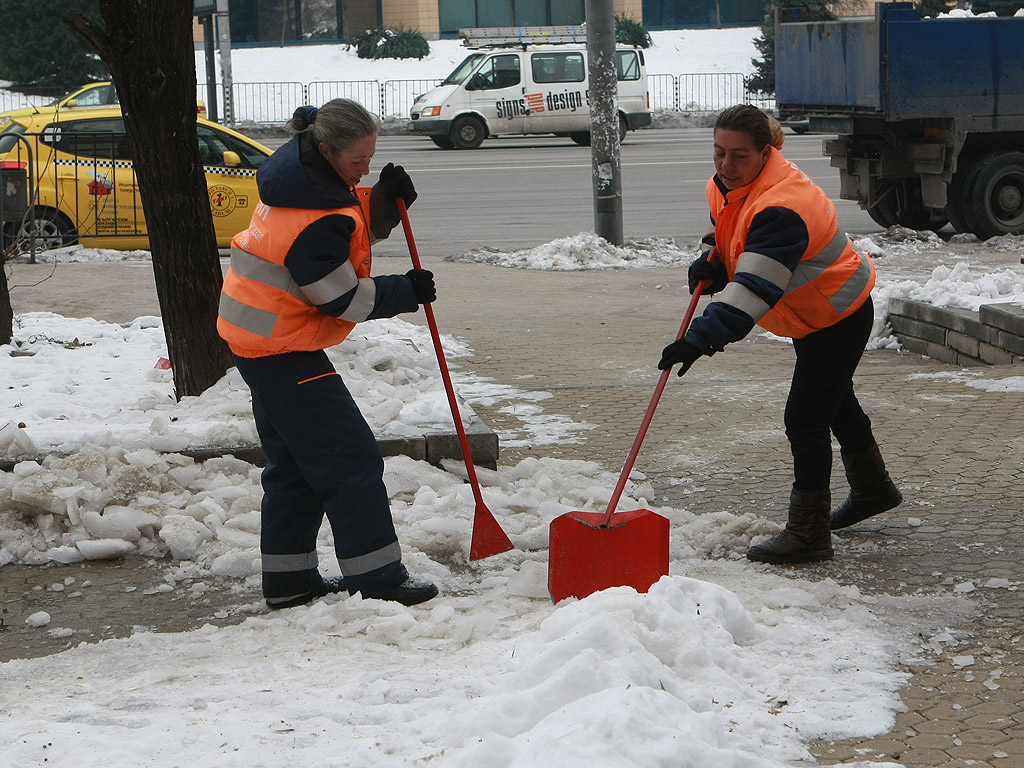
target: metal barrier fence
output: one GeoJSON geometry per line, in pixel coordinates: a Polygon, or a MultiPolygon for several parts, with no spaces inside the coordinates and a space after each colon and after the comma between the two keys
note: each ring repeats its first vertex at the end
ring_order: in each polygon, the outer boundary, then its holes
{"type": "MultiPolygon", "coordinates": [[[[416,97],[438,85],[441,79],[358,81],[317,81],[306,84],[296,83],[240,82],[232,84],[232,112],[234,122],[274,123],[287,121],[296,107],[306,104],[320,105],[331,99],[340,97],[353,99],[383,119],[406,119],[416,97]]],[[[680,75],[662,74],[648,74],[651,109],[699,113],[716,112],[737,103],[750,102],[769,109],[775,107],[772,97],[748,91],[745,77],[739,73],[685,73],[680,75]]],[[[223,120],[223,92],[221,88],[218,92],[218,114],[223,120]]],[[[205,94],[206,84],[200,83],[197,92],[205,94]]]]}
{"type": "MultiPolygon", "coordinates": [[[[340,97],[353,99],[383,119],[406,119],[416,97],[440,84],[440,78],[378,81],[317,81],[305,84],[298,82],[237,82],[232,84],[231,95],[232,116],[235,122],[250,123],[282,123],[287,121],[296,107],[306,104],[320,105],[331,99],[340,97]]],[[[735,103],[754,103],[766,109],[774,108],[774,99],[770,96],[748,90],[745,77],[739,73],[687,73],[678,75],[648,74],[651,111],[716,112],[735,103]]],[[[52,97],[33,96],[2,90],[0,94],[0,111],[51,104],[52,97]]],[[[217,86],[218,115],[222,121],[225,114],[223,87],[217,86]]],[[[199,83],[197,90],[199,99],[206,100],[206,83],[199,83]]]]}

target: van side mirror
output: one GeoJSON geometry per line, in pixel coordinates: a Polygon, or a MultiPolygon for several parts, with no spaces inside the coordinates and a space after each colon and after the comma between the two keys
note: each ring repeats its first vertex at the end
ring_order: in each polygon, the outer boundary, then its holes
{"type": "Polygon", "coordinates": [[[486,81],[482,75],[478,73],[474,73],[468,81],[465,88],[467,91],[476,90],[484,90],[487,86],[486,81]]]}

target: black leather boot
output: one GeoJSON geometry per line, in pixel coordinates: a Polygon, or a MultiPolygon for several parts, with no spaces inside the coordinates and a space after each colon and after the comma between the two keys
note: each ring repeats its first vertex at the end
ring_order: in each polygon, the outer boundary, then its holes
{"type": "Polygon", "coordinates": [[[852,453],[840,452],[850,487],[850,494],[831,512],[831,529],[835,530],[847,527],[873,516],[896,507],[902,502],[902,494],[890,478],[879,450],[877,444],[866,450],[852,453]]]}
{"type": "Polygon", "coordinates": [[[746,556],[750,560],[775,564],[803,563],[833,559],[833,550],[831,543],[829,510],[831,501],[829,489],[807,490],[794,487],[791,492],[788,521],[785,529],[778,535],[749,549],[746,556]]]}

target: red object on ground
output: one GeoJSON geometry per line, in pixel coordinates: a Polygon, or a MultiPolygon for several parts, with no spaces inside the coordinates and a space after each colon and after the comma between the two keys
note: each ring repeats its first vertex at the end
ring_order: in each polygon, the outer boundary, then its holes
{"type": "MultiPolygon", "coordinates": [[[[669,520],[646,509],[614,513],[671,372],[670,368],[663,371],[605,513],[573,511],[554,518],[549,529],[548,589],[554,603],[569,597],[583,598],[597,591],[616,586],[630,586],[643,593],[669,571],[669,520]]],[[[707,282],[701,281],[693,294],[676,339],[684,337],[707,282]]],[[[716,250],[712,249],[708,261],[715,260],[716,250]]]]}
{"type": "MultiPolygon", "coordinates": [[[[430,303],[423,305],[461,448],[476,504],[469,559],[473,561],[511,550],[514,546],[484,502],[475,470],[467,438],[458,407],[454,390],[433,312],[430,303]]],[[[422,269],[412,232],[405,201],[400,198],[396,200],[414,269],[422,269]]]]}

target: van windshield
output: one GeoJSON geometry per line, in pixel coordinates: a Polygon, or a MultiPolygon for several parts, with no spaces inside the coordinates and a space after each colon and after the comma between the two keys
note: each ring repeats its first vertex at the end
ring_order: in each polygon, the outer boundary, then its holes
{"type": "Polygon", "coordinates": [[[486,55],[482,53],[470,54],[446,79],[442,81],[441,85],[452,84],[458,85],[463,83],[486,55]]]}

